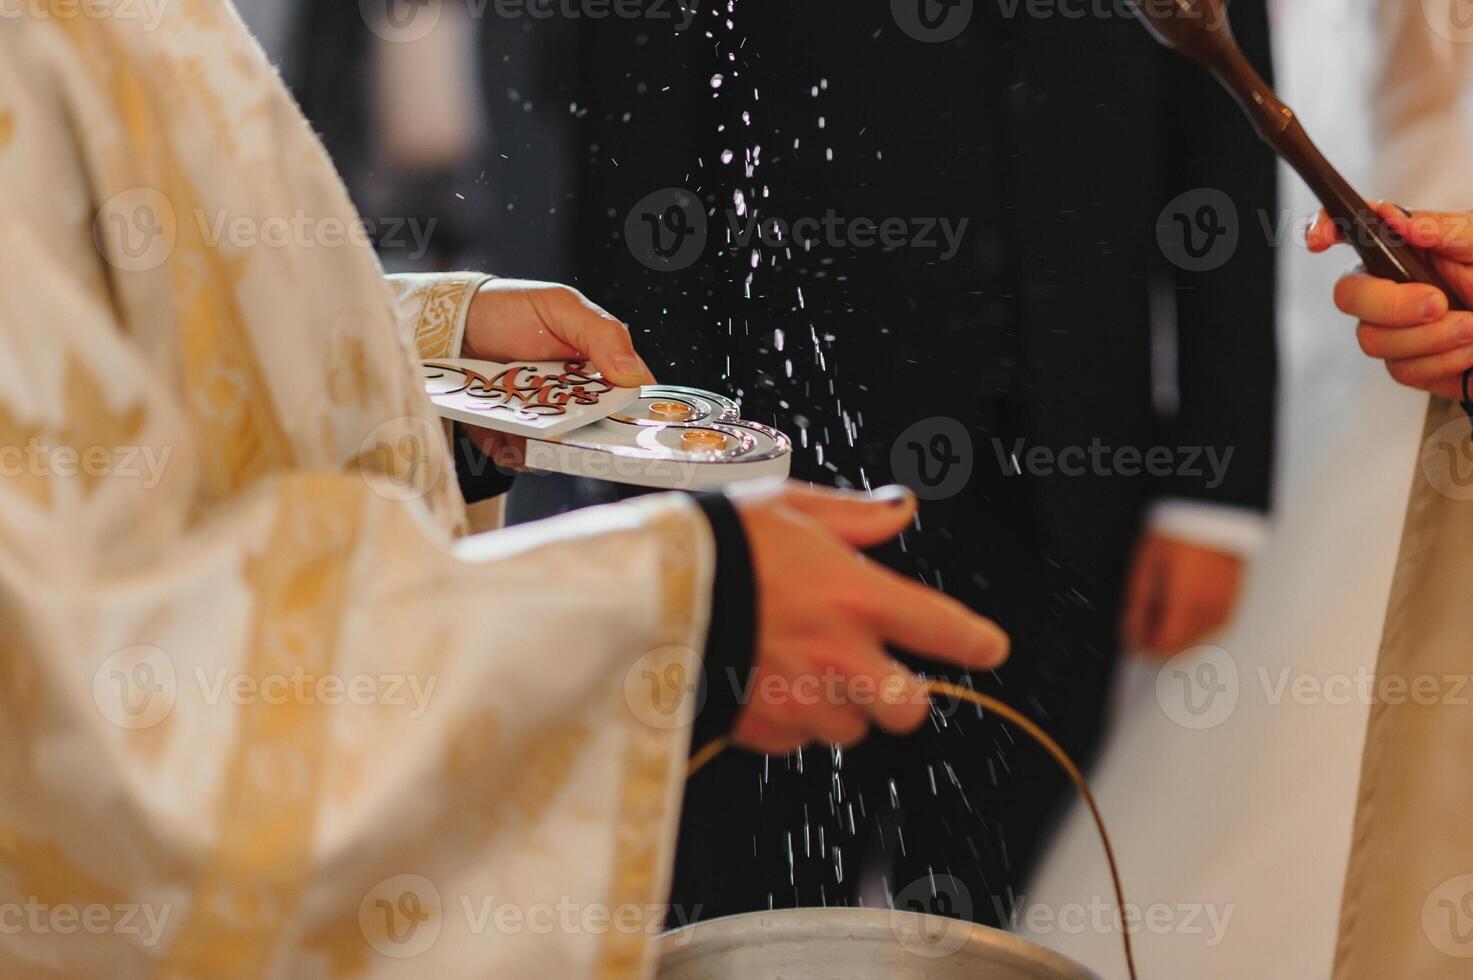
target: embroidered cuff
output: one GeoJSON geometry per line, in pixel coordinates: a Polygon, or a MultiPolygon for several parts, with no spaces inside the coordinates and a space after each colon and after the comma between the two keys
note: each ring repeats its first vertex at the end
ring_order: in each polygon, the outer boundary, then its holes
{"type": "Polygon", "coordinates": [[[397,274],[386,277],[398,296],[400,319],[412,332],[413,343],[421,358],[460,357],[470,308],[480,287],[495,277],[481,273],[397,274]]]}

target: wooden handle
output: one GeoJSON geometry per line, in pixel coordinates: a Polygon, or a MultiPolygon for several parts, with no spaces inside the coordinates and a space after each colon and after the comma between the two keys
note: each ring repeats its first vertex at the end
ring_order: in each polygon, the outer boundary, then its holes
{"type": "MultiPolygon", "coordinates": [[[[1134,3],[1143,23],[1158,41],[1205,66],[1239,102],[1261,136],[1305,180],[1372,275],[1397,282],[1428,284],[1445,293],[1451,310],[1469,310],[1469,304],[1444,280],[1428,253],[1405,239],[1374,211],[1317,148],[1297,118],[1249,62],[1234,37],[1224,0],[1177,0],[1168,8],[1134,3]]],[[[1473,368],[1463,374],[1463,406],[1473,420],[1473,368]]]]}

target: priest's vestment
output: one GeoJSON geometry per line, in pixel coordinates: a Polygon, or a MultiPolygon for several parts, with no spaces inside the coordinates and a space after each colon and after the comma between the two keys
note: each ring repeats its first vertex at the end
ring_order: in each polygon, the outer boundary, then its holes
{"type": "Polygon", "coordinates": [[[693,708],[687,692],[705,636],[713,560],[709,527],[689,500],[665,496],[526,528],[465,537],[466,511],[415,361],[456,353],[480,275],[386,278],[322,149],[227,0],[34,0],[0,21],[0,747],[0,976],[32,978],[430,977],[640,977],[651,973],[648,938],[658,929],[693,708]]]}

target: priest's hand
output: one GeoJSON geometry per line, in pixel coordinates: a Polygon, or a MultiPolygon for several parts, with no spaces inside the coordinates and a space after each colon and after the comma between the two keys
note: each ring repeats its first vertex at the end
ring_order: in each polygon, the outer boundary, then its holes
{"type": "MultiPolygon", "coordinates": [[[[1448,297],[1438,288],[1421,284],[1399,284],[1367,275],[1361,268],[1340,279],[1334,295],[1337,308],[1359,319],[1358,340],[1366,354],[1384,361],[1391,376],[1400,383],[1455,400],[1462,400],[1462,376],[1473,364],[1473,312],[1450,311],[1448,297]]],[[[1473,304],[1473,213],[1405,212],[1396,206],[1382,203],[1375,208],[1405,239],[1430,251],[1437,270],[1465,303],[1473,304]]],[[[1323,213],[1307,235],[1310,251],[1321,252],[1344,240],[1328,216],[1323,213]]]]}
{"type": "MultiPolygon", "coordinates": [[[[654,383],[653,375],[635,351],[627,326],[572,287],[549,283],[523,280],[497,279],[484,284],[471,304],[462,350],[464,357],[500,362],[570,358],[586,359],[611,382],[624,388],[654,383]]],[[[524,440],[488,430],[466,426],[466,430],[474,445],[500,466],[511,468],[520,467],[524,440]]]]}
{"type": "Polygon", "coordinates": [[[916,515],[915,497],[902,488],[888,488],[869,495],[770,483],[735,489],[732,497],[748,537],[756,582],[759,616],[755,675],[734,732],[735,740],[749,749],[778,755],[814,741],[850,745],[862,739],[873,723],[890,732],[912,732],[928,718],[930,702],[918,678],[886,653],[886,643],[967,668],[995,668],[1006,658],[1009,641],[1002,630],[960,603],[865,558],[856,550],[883,543],[903,531],[916,515]]]}
{"type": "Polygon", "coordinates": [[[1128,582],[1121,637],[1128,646],[1154,656],[1169,657],[1200,642],[1227,622],[1235,609],[1243,575],[1243,562],[1239,555],[1199,546],[1158,533],[1146,532],[1138,546],[1128,582]]]}

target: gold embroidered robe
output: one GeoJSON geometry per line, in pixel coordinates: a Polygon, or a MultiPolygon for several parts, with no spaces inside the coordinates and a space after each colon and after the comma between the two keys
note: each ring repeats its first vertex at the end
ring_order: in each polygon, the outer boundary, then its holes
{"type": "Polygon", "coordinates": [[[659,926],[693,706],[683,692],[704,637],[713,556],[706,523],[688,500],[666,496],[526,528],[458,538],[466,513],[413,361],[456,352],[479,275],[386,280],[325,154],[227,0],[39,0],[0,20],[0,831],[0,975],[9,978],[638,977],[650,974],[648,938],[659,926]]]}

